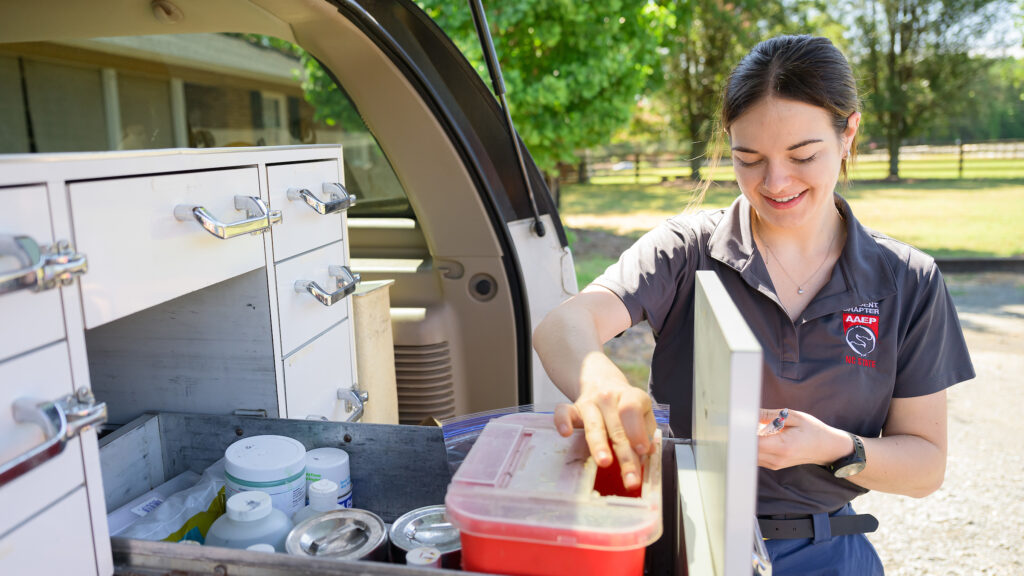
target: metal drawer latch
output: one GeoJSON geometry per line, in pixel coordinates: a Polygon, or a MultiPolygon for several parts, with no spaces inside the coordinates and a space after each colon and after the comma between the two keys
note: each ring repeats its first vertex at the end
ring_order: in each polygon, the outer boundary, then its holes
{"type": "Polygon", "coordinates": [[[0,465],[0,487],[14,480],[61,453],[68,442],[89,427],[104,423],[107,419],[107,410],[104,402],[97,403],[91,391],[83,386],[73,395],[69,395],[55,401],[42,401],[38,399],[25,397],[17,398],[12,407],[14,421],[18,423],[33,423],[43,428],[46,438],[43,443],[13,459],[0,465]]]}
{"type": "Polygon", "coordinates": [[[16,258],[23,267],[9,272],[0,270],[0,295],[24,289],[29,289],[38,292],[54,288],[58,285],[67,286],[72,284],[75,277],[85,273],[88,269],[86,255],[75,252],[68,241],[59,241],[55,245],[42,247],[31,237],[0,234],[0,256],[10,256],[16,258]]]}
{"type": "Polygon", "coordinates": [[[348,266],[330,265],[328,269],[328,275],[337,279],[336,290],[329,293],[315,282],[308,280],[297,280],[294,284],[294,290],[298,293],[307,292],[313,296],[324,306],[331,306],[354,292],[361,279],[359,274],[351,272],[348,266]]]}
{"type": "Polygon", "coordinates": [[[291,201],[303,201],[312,209],[322,215],[335,213],[346,210],[356,205],[356,196],[347,192],[343,184],[331,182],[324,182],[322,186],[322,192],[329,200],[325,202],[316,197],[309,189],[291,188],[287,190],[287,198],[291,201]]]}

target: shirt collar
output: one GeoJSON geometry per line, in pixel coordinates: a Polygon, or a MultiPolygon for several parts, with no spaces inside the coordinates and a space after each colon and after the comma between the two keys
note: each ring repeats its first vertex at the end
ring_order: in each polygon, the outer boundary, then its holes
{"type": "MultiPolygon", "coordinates": [[[[843,250],[829,280],[800,316],[805,321],[867,302],[875,302],[896,293],[896,281],[889,264],[871,233],[856,219],[845,199],[836,193],[835,203],[847,226],[847,235],[843,250]]],[[[779,302],[762,256],[756,247],[751,227],[750,205],[742,193],[726,211],[708,240],[709,256],[736,270],[749,285],[774,301],[779,302]]]]}

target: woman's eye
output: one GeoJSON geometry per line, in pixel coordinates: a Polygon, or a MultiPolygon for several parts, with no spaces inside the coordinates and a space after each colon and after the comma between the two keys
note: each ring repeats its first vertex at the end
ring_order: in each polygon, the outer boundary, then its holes
{"type": "Polygon", "coordinates": [[[798,163],[802,164],[811,162],[812,161],[816,158],[817,154],[816,153],[806,158],[794,158],[793,160],[798,163]]]}
{"type": "Polygon", "coordinates": [[[737,162],[739,166],[744,167],[750,167],[755,166],[762,163],[764,160],[759,160],[752,162],[746,162],[741,159],[734,157],[735,161],[737,162]]]}

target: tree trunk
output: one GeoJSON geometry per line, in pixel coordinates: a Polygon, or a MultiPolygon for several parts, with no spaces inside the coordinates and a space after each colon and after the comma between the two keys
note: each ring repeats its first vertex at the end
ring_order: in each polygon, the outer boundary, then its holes
{"type": "Polygon", "coordinates": [[[559,178],[557,173],[553,174],[546,173],[544,174],[548,189],[550,194],[554,201],[555,207],[560,210],[560,187],[559,178]]]}
{"type": "Polygon", "coordinates": [[[699,182],[701,179],[701,169],[704,162],[704,156],[706,152],[707,143],[703,140],[695,137],[691,147],[691,152],[690,167],[691,171],[690,178],[693,182],[699,182]]]}
{"type": "Polygon", "coordinates": [[[580,158],[577,169],[577,182],[581,184],[589,184],[588,158],[588,154],[585,150],[580,158]]]}
{"type": "Polygon", "coordinates": [[[899,132],[897,128],[899,120],[899,114],[892,114],[892,121],[893,125],[888,127],[887,136],[889,151],[889,173],[885,180],[892,181],[899,181],[899,153],[900,141],[899,132]]]}

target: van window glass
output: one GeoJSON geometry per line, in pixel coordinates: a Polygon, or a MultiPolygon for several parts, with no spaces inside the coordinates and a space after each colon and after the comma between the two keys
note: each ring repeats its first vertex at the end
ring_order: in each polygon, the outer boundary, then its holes
{"type": "Polygon", "coordinates": [[[260,36],[229,34],[192,34],[184,35],[101,38],[68,42],[40,42],[0,45],[0,153],[38,153],[192,147],[263,146],[331,143],[343,145],[346,188],[359,198],[351,213],[357,216],[413,216],[407,197],[386,156],[341,86],[327,99],[306,94],[303,87],[310,72],[325,77],[316,60],[300,60],[301,51],[284,41],[260,36]],[[320,110],[311,102],[324,103],[320,110]]]}

